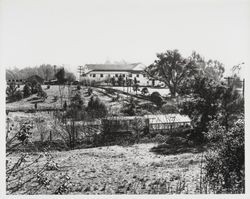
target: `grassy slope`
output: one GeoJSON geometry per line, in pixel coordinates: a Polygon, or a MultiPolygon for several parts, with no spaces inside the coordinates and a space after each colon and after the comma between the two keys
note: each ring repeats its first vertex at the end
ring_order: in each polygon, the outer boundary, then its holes
{"type": "MultiPolygon", "coordinates": [[[[55,188],[59,186],[61,182],[60,178],[66,174],[70,177],[70,194],[110,194],[135,193],[139,194],[152,193],[156,193],[156,184],[164,186],[171,187],[168,191],[174,193],[179,192],[177,184],[181,182],[184,186],[184,189],[180,193],[195,193],[198,185],[199,172],[199,163],[201,154],[196,154],[188,153],[177,155],[161,156],[148,151],[155,145],[153,144],[140,144],[128,147],[115,146],[86,149],[75,150],[64,152],[53,152],[54,161],[59,164],[59,170],[47,171],[46,172],[50,178],[54,179],[48,188],[40,190],[37,194],[51,194],[55,188]]],[[[40,154],[35,154],[30,159],[38,156],[40,154]]],[[[15,160],[15,156],[13,156],[9,159],[15,160]]],[[[42,160],[41,165],[45,163],[42,160]]]]}

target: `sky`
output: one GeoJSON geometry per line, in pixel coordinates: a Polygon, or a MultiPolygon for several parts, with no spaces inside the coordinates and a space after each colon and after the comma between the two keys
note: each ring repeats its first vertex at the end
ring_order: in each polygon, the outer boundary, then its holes
{"type": "Polygon", "coordinates": [[[79,65],[102,63],[108,60],[112,62],[124,60],[128,62],[140,62],[146,65],[153,63],[156,58],[156,54],[168,50],[178,49],[182,55],[187,57],[195,50],[207,59],[215,59],[225,64],[226,75],[234,65],[244,62],[244,69],[249,63],[250,41],[250,0],[125,0],[19,0],[0,0],[0,67],[16,67],[21,68],[29,66],[37,66],[44,64],[63,65],[72,72],[76,72],[79,65]]]}

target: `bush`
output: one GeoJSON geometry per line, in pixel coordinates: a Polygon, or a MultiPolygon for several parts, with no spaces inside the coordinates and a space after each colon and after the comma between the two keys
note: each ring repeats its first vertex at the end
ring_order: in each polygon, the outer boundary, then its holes
{"type": "Polygon", "coordinates": [[[58,101],[58,96],[54,96],[53,99],[54,102],[58,101]]]}
{"type": "Polygon", "coordinates": [[[178,109],[175,105],[171,105],[165,104],[167,105],[163,105],[161,109],[161,112],[165,114],[172,114],[179,113],[178,109]]]}
{"type": "Polygon", "coordinates": [[[14,95],[13,98],[13,100],[18,101],[22,99],[23,98],[23,94],[21,90],[17,90],[14,95]]]}
{"type": "Polygon", "coordinates": [[[207,138],[212,146],[209,153],[206,157],[206,166],[205,164],[206,177],[212,189],[216,193],[245,193],[245,162],[244,127],[244,119],[242,116],[234,125],[234,126],[226,132],[226,128],[222,127],[216,120],[211,123],[210,130],[206,135],[207,138]]]}
{"type": "Polygon", "coordinates": [[[25,98],[30,96],[32,94],[31,85],[28,83],[26,83],[23,88],[23,95],[25,98]]]}
{"type": "Polygon", "coordinates": [[[148,89],[149,88],[145,87],[141,90],[142,95],[145,95],[149,93],[148,89]]]}
{"type": "Polygon", "coordinates": [[[153,92],[150,97],[151,101],[156,104],[156,105],[159,109],[162,105],[163,101],[161,96],[159,92],[153,92]]]}
{"type": "Polygon", "coordinates": [[[88,114],[91,118],[101,118],[106,116],[108,112],[107,109],[106,105],[100,101],[101,100],[97,97],[93,97],[93,96],[90,98],[90,102],[89,100],[88,105],[86,109],[88,114]]]}
{"type": "Polygon", "coordinates": [[[17,87],[15,83],[11,83],[6,89],[7,99],[11,101],[18,101],[22,99],[23,98],[23,94],[21,90],[17,90],[17,87]]]}
{"type": "Polygon", "coordinates": [[[8,86],[6,89],[6,94],[8,98],[10,98],[14,95],[17,90],[17,87],[15,83],[12,83],[9,85],[8,86]]]}
{"type": "Polygon", "coordinates": [[[80,91],[81,87],[78,83],[77,88],[78,91],[79,89],[80,91]]]}
{"type": "Polygon", "coordinates": [[[72,97],[70,106],[71,108],[80,110],[84,108],[83,107],[84,102],[82,98],[81,99],[81,94],[78,92],[72,97]]]}
{"type": "Polygon", "coordinates": [[[129,101],[127,102],[129,103],[124,104],[124,106],[122,108],[121,112],[127,115],[132,116],[136,115],[136,103],[133,97],[130,97],[129,101]]]}
{"type": "Polygon", "coordinates": [[[42,84],[37,83],[36,84],[32,86],[31,90],[32,94],[35,94],[40,92],[43,91],[41,85],[42,84]]]}
{"type": "Polygon", "coordinates": [[[39,97],[45,99],[47,98],[47,93],[45,91],[41,90],[37,95],[39,97]]]}
{"type": "Polygon", "coordinates": [[[89,87],[87,93],[88,91],[88,95],[91,96],[93,92],[93,89],[89,87]]]}
{"type": "Polygon", "coordinates": [[[162,135],[159,133],[157,134],[156,135],[153,139],[154,142],[160,143],[164,143],[166,141],[166,137],[162,135]]]}

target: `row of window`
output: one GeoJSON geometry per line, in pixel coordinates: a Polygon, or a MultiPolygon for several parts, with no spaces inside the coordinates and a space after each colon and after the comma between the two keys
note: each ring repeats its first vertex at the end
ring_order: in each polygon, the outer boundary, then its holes
{"type": "Polygon", "coordinates": [[[11,79],[13,80],[8,80],[8,82],[22,82],[24,80],[20,79],[22,80],[17,80],[11,79]]]}
{"type": "MultiPolygon", "coordinates": [[[[123,76],[121,77],[126,77],[126,75],[124,74],[115,74],[115,78],[116,76],[117,78],[121,75],[123,76]]],[[[97,74],[90,74],[90,77],[97,77],[97,74]]],[[[102,78],[104,77],[104,74],[99,74],[99,77],[102,78]]],[[[132,76],[131,72],[128,76],[128,77],[132,77],[132,76]]],[[[140,74],[138,74],[135,76],[139,78],[140,76],[140,74]]],[[[110,73],[109,75],[108,73],[108,77],[111,77],[110,73]]],[[[143,73],[143,77],[146,77],[145,73],[144,75],[143,73]]],[[[113,76],[114,78],[114,75],[113,76]]]]}

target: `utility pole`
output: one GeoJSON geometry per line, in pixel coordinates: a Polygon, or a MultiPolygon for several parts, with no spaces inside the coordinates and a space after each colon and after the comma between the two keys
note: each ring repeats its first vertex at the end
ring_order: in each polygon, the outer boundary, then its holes
{"type": "Polygon", "coordinates": [[[80,81],[83,69],[83,66],[78,66],[79,80],[80,81]]]}
{"type": "Polygon", "coordinates": [[[56,65],[54,65],[54,77],[55,79],[56,71],[56,65]]]}
{"type": "MultiPolygon", "coordinates": [[[[237,70],[238,75],[239,73],[239,72],[241,69],[241,65],[242,65],[246,64],[243,62],[237,65],[233,66],[232,70],[233,72],[237,70]]],[[[242,82],[242,87],[243,85],[242,90],[243,97],[244,99],[245,85],[245,79],[244,77],[242,81],[239,82],[242,82]]]]}
{"type": "Polygon", "coordinates": [[[227,81],[227,85],[230,86],[230,80],[235,79],[232,77],[225,77],[224,79],[228,80],[227,81]]]}
{"type": "Polygon", "coordinates": [[[243,91],[242,89],[243,93],[243,100],[244,98],[245,86],[245,79],[243,77],[243,89],[242,87],[243,91]]]}
{"type": "MultiPolygon", "coordinates": [[[[245,85],[245,79],[243,78],[244,79],[239,82],[242,82],[242,93],[244,99],[245,85]]],[[[228,88],[230,85],[230,80],[234,79],[234,77],[225,77],[224,79],[228,80],[227,81],[228,88]]]]}

